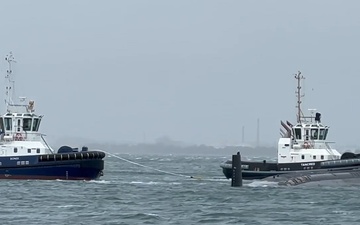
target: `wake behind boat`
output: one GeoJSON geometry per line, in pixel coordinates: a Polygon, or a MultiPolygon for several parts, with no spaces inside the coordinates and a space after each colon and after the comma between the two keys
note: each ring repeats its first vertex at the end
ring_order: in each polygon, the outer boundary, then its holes
{"type": "Polygon", "coordinates": [[[26,98],[22,97],[19,102],[14,102],[13,98],[15,81],[13,79],[11,65],[15,61],[11,53],[5,58],[9,65],[6,76],[6,96],[5,103],[7,112],[0,118],[0,179],[39,179],[90,180],[95,179],[103,175],[105,153],[98,151],[88,151],[88,147],[82,147],[81,151],[67,146],[63,146],[56,152],[48,145],[43,136],[39,131],[40,123],[43,116],[35,114],[34,101],[30,101],[25,105],[26,98]]]}
{"type": "MultiPolygon", "coordinates": [[[[261,162],[242,161],[242,175],[243,179],[260,179],[273,176],[298,172],[311,173],[350,169],[360,169],[360,155],[348,152],[342,155],[335,149],[330,146],[331,142],[327,141],[329,127],[321,122],[321,114],[317,111],[314,116],[315,110],[311,110],[312,112],[310,116],[305,116],[301,109],[301,99],[303,96],[301,93],[301,80],[305,78],[299,73],[295,75],[297,82],[297,123],[294,125],[287,121],[285,122],[281,121],[281,125],[286,130],[280,129],[281,137],[278,142],[277,158],[277,162],[268,162],[265,160],[261,162]]],[[[232,177],[232,161],[228,160],[220,165],[224,174],[228,179],[232,177]]]]}

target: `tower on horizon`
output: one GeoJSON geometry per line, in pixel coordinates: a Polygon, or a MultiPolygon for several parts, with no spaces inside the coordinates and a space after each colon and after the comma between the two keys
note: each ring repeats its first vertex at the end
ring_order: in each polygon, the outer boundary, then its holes
{"type": "Polygon", "coordinates": [[[242,143],[243,145],[245,141],[244,138],[244,126],[242,126],[242,143]]]}
{"type": "Polygon", "coordinates": [[[259,128],[260,130],[259,117],[257,120],[257,133],[256,146],[258,147],[260,144],[260,136],[259,138],[260,134],[259,128]]]}

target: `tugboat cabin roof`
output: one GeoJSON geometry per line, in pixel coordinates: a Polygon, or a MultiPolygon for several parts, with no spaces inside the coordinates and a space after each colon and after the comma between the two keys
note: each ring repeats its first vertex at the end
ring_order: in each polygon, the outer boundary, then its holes
{"type": "Polygon", "coordinates": [[[325,126],[321,124],[298,124],[293,127],[295,128],[328,128],[328,126],[325,126]]]}
{"type": "Polygon", "coordinates": [[[4,117],[32,117],[30,118],[35,117],[40,117],[41,119],[42,115],[31,114],[27,113],[8,113],[3,116],[4,117]]]}

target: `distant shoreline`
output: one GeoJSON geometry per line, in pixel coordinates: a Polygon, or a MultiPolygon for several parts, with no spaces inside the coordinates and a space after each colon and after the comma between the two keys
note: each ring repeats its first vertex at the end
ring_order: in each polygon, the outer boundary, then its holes
{"type": "MultiPolygon", "coordinates": [[[[76,139],[70,140],[58,142],[57,141],[58,145],[52,146],[56,149],[63,145],[67,145],[73,147],[81,147],[80,142],[85,145],[91,149],[98,149],[106,151],[111,153],[130,154],[162,155],[197,155],[220,156],[231,158],[231,155],[235,154],[239,152],[245,157],[258,157],[259,159],[264,158],[276,158],[277,154],[277,148],[275,147],[261,146],[257,147],[247,146],[230,146],[218,147],[207,145],[194,145],[178,143],[140,143],[136,144],[118,143],[91,143],[91,141],[88,141],[76,139]],[[59,143],[63,143],[60,146],[59,143]]],[[[343,149],[336,149],[340,152],[350,151],[351,152],[359,152],[359,150],[350,150],[345,148],[343,149]]]]}

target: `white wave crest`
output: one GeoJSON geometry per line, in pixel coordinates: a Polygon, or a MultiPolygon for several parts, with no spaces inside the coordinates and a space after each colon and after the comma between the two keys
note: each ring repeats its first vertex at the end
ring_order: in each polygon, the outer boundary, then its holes
{"type": "Polygon", "coordinates": [[[246,184],[246,186],[251,187],[278,187],[278,183],[277,182],[265,181],[261,180],[257,180],[255,181],[254,181],[250,183],[246,184]]]}

